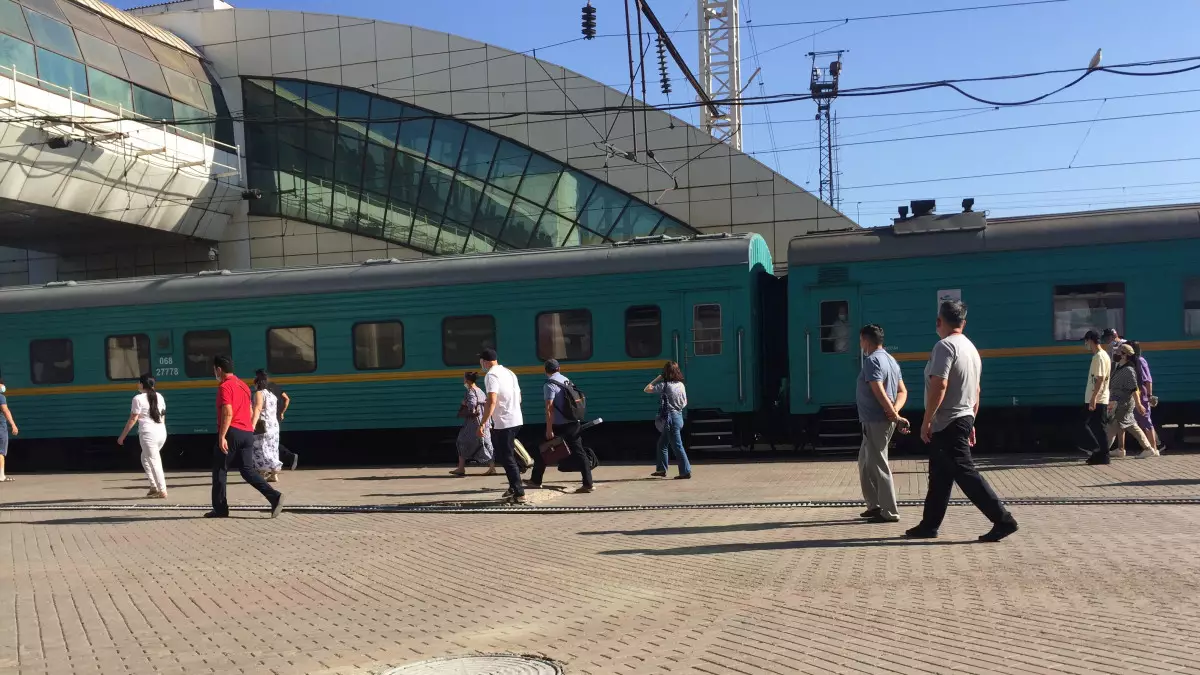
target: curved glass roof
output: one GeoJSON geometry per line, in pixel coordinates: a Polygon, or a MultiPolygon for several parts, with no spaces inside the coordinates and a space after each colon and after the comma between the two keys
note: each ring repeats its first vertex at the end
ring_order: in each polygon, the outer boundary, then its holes
{"type": "Polygon", "coordinates": [[[89,9],[67,0],[0,0],[0,66],[5,74],[14,66],[23,75],[33,76],[47,83],[40,86],[64,96],[69,92],[88,96],[98,105],[118,113],[131,111],[158,121],[164,121],[233,144],[232,125],[219,87],[214,87],[205,67],[189,46],[186,51],[174,44],[187,45],[176,37],[168,44],[161,36],[148,37],[130,28],[127,22],[115,20],[124,14],[97,2],[88,3],[89,9]],[[95,11],[102,7],[109,9],[103,16],[95,11]],[[215,117],[223,118],[219,125],[214,122],[215,117]]]}
{"type": "Polygon", "coordinates": [[[597,244],[656,234],[687,235],[696,231],[655,208],[550,157],[487,130],[430,111],[354,89],[287,79],[243,78],[245,142],[250,187],[261,190],[263,198],[250,202],[251,214],[281,216],[369,236],[433,254],[450,254],[597,244]]]}

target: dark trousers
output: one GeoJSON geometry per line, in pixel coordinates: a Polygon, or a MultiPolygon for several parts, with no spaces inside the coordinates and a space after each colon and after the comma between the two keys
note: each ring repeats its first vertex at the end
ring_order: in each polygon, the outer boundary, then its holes
{"type": "Polygon", "coordinates": [[[227,499],[227,475],[230,468],[239,468],[244,481],[254,487],[273,505],[280,498],[280,493],[268,484],[258,472],[253,469],[253,458],[254,436],[253,432],[230,428],[225,436],[228,442],[228,453],[222,453],[219,444],[214,448],[212,487],[212,510],[219,514],[228,514],[229,510],[227,499]]]}
{"type": "Polygon", "coordinates": [[[515,453],[514,442],[521,427],[514,427],[506,429],[491,429],[491,437],[495,461],[503,467],[509,484],[509,488],[515,496],[524,496],[524,490],[520,476],[520,468],[517,463],[515,453]]]}
{"type": "MultiPolygon", "coordinates": [[[[590,463],[584,451],[582,442],[579,422],[571,422],[564,424],[556,424],[552,427],[555,435],[564,440],[571,452],[580,462],[583,485],[587,487],[592,487],[593,483],[590,463]]],[[[541,453],[537,452],[533,457],[534,463],[530,482],[541,485],[547,465],[541,453]]]]}
{"type": "Polygon", "coordinates": [[[969,439],[975,418],[968,416],[953,420],[946,428],[932,434],[932,443],[928,446],[930,451],[928,488],[921,525],[936,531],[943,522],[948,507],[953,485],[957,484],[962,491],[981,512],[993,523],[1012,521],[1012,517],[988,483],[975,468],[970,448],[969,439]]]}
{"type": "Polygon", "coordinates": [[[279,451],[280,462],[286,467],[290,467],[293,459],[296,455],[281,443],[278,445],[279,451]]]}
{"type": "Polygon", "coordinates": [[[1108,451],[1108,440],[1105,429],[1105,419],[1106,404],[1097,404],[1095,410],[1089,410],[1086,404],[1083,410],[1083,428],[1082,439],[1084,444],[1080,448],[1091,452],[1108,451]]]}

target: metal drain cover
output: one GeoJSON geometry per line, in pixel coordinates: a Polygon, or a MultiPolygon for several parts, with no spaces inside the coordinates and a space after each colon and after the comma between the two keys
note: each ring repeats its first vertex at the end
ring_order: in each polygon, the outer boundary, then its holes
{"type": "Polygon", "coordinates": [[[386,671],[381,675],[562,675],[563,671],[559,665],[550,660],[538,657],[509,654],[484,654],[480,655],[437,658],[397,667],[386,671]]]}

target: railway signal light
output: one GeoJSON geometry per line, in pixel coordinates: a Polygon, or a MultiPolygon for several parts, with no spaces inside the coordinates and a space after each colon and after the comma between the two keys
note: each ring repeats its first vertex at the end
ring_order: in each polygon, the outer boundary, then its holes
{"type": "Polygon", "coordinates": [[[582,9],[582,33],[585,39],[590,40],[595,38],[596,34],[596,9],[591,5],[589,1],[582,9]]]}

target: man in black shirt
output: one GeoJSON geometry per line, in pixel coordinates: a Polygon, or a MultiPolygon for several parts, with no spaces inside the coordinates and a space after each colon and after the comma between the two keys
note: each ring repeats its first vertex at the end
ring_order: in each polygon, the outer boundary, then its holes
{"type": "MultiPolygon", "coordinates": [[[[269,379],[268,390],[276,396],[279,402],[277,406],[277,411],[278,419],[281,424],[285,417],[285,414],[290,404],[290,398],[286,392],[281,389],[278,384],[269,379]]],[[[292,470],[296,470],[298,465],[298,455],[287,448],[280,441],[279,446],[279,454],[281,462],[292,470]]],[[[256,376],[267,376],[265,370],[260,369],[256,372],[256,376]]]]}

